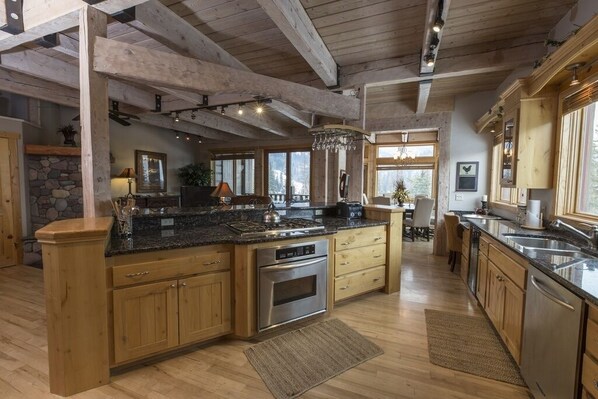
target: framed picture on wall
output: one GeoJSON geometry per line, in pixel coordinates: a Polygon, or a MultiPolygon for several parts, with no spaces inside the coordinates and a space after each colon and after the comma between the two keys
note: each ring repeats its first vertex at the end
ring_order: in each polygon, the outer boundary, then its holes
{"type": "Polygon", "coordinates": [[[135,150],[137,183],[136,186],[137,192],[167,192],[167,178],[166,173],[167,169],[166,165],[167,159],[167,155],[164,153],[159,153],[140,150],[135,150]]]}
{"type": "Polygon", "coordinates": [[[478,177],[478,172],[479,162],[457,162],[457,170],[456,191],[470,191],[474,192],[477,191],[478,177]]]}

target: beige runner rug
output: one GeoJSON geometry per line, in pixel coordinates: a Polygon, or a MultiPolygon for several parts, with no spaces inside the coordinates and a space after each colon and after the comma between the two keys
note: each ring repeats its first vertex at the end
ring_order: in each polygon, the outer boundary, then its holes
{"type": "Polygon", "coordinates": [[[307,326],[273,338],[255,345],[245,350],[245,354],[276,399],[295,398],[308,390],[349,369],[383,353],[382,349],[336,318],[307,326]]]}
{"type": "Polygon", "coordinates": [[[425,309],[429,356],[431,363],[444,367],[480,376],[521,386],[526,386],[521,376],[517,365],[507,352],[487,318],[470,316],[425,309]]]}

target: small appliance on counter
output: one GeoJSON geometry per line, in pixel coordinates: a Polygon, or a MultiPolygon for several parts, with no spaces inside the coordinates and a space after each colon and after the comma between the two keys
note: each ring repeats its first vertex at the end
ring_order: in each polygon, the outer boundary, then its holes
{"type": "Polygon", "coordinates": [[[337,203],[337,216],[349,219],[355,219],[363,217],[363,207],[361,203],[357,202],[350,202],[342,201],[337,203]]]}

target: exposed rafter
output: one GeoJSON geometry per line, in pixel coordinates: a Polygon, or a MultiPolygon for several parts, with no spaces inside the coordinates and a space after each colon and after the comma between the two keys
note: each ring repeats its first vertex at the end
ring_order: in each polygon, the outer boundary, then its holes
{"type": "Polygon", "coordinates": [[[320,36],[299,0],[257,0],[260,5],[269,16],[323,81],[328,86],[338,86],[338,77],[337,64],[320,36]]]}
{"type": "Polygon", "coordinates": [[[425,113],[426,107],[430,93],[431,88],[433,80],[425,80],[419,82],[418,95],[416,113],[419,114],[425,113]]]}
{"type": "Polygon", "coordinates": [[[324,115],[351,120],[359,118],[360,100],[353,98],[258,74],[238,70],[173,54],[168,54],[158,51],[107,39],[99,39],[96,44],[95,70],[119,78],[144,84],[188,90],[204,94],[247,93],[280,100],[298,108],[324,115]]]}

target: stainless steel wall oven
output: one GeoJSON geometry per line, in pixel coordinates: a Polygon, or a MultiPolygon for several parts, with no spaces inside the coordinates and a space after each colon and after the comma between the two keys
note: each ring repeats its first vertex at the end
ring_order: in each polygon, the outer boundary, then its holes
{"type": "Polygon", "coordinates": [[[258,249],[256,255],[256,262],[258,270],[258,332],[283,324],[326,311],[328,258],[328,241],[323,239],[318,241],[308,242],[270,248],[258,249]]]}

